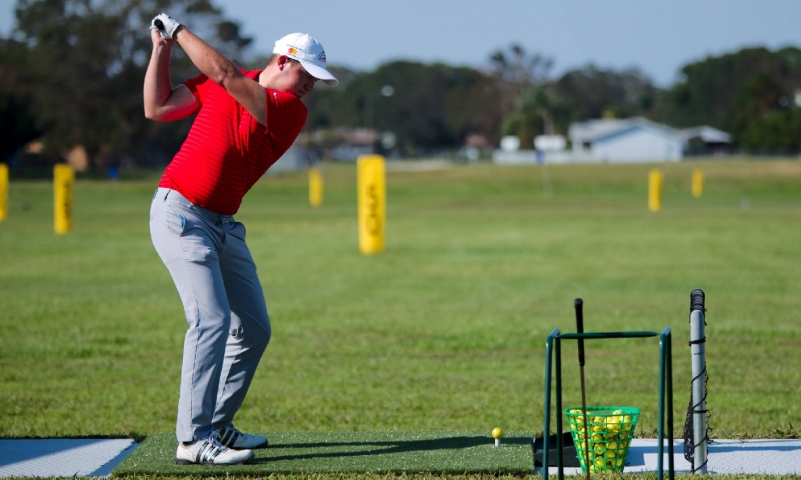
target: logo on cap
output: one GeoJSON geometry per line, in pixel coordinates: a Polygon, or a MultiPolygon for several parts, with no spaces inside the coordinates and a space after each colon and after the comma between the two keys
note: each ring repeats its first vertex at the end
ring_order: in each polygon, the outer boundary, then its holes
{"type": "Polygon", "coordinates": [[[288,53],[291,55],[296,55],[297,53],[297,49],[294,47],[289,47],[288,49],[288,53]]]}
{"type": "Polygon", "coordinates": [[[326,63],[326,56],[324,51],[320,53],[317,58],[318,60],[324,63],[326,63]]]}

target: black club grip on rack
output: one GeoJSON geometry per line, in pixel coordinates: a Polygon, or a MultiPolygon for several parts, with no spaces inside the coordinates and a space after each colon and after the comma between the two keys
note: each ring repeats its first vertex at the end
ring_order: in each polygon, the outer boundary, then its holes
{"type": "MultiPolygon", "coordinates": [[[[576,317],[576,321],[577,333],[584,333],[583,322],[583,301],[580,297],[574,300],[574,304],[576,317]]],[[[583,367],[585,363],[584,339],[580,338],[578,341],[578,348],[579,364],[583,367]]]]}
{"type": "Polygon", "coordinates": [[[691,292],[691,303],[690,312],[698,310],[705,312],[705,295],[703,291],[699,289],[696,289],[691,292]]]}

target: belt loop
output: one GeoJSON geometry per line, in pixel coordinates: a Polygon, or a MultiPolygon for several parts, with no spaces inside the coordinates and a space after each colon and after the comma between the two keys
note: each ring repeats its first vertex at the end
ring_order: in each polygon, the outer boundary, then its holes
{"type": "Polygon", "coordinates": [[[163,200],[166,201],[169,195],[172,191],[171,189],[165,189],[167,190],[163,200]]]}

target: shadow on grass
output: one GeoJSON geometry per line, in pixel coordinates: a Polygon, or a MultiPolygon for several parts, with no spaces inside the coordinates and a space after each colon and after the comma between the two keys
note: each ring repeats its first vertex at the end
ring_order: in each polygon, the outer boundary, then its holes
{"type": "MultiPolygon", "coordinates": [[[[294,455],[280,455],[254,459],[253,464],[268,463],[284,460],[298,460],[320,458],[355,457],[369,455],[380,455],[415,452],[430,452],[442,450],[456,450],[488,445],[492,440],[485,436],[459,436],[428,439],[414,440],[380,441],[330,442],[297,443],[289,444],[271,444],[268,450],[293,449],[325,449],[325,452],[313,452],[294,455]],[[331,447],[341,447],[354,450],[350,451],[330,452],[331,447]]],[[[502,439],[503,444],[518,445],[530,445],[533,438],[523,437],[502,439]]]]}

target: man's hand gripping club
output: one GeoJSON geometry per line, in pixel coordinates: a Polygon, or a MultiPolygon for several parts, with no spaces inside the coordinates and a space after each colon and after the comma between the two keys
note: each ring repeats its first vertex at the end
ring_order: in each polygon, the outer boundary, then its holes
{"type": "Polygon", "coordinates": [[[181,25],[181,24],[165,13],[161,13],[152,19],[150,29],[157,30],[162,38],[174,40],[174,35],[181,25]]]}

